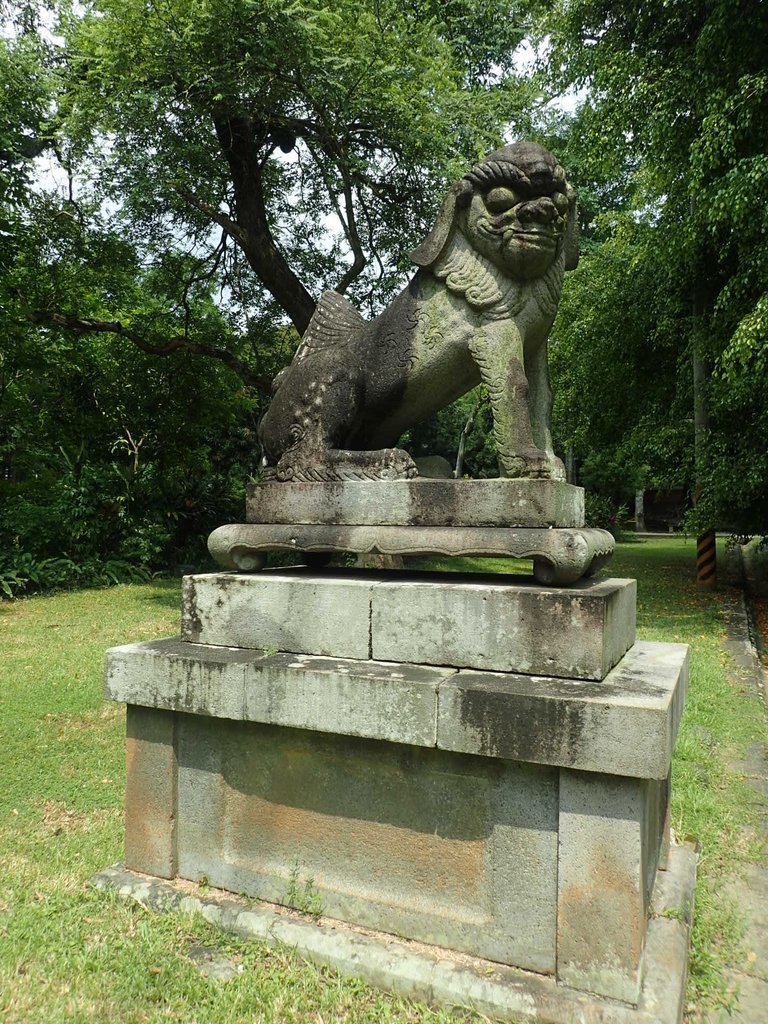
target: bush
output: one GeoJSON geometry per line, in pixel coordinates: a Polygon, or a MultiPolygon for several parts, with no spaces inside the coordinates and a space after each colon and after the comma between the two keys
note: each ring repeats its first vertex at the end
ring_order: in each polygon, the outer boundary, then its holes
{"type": "Polygon", "coordinates": [[[17,551],[0,557],[0,597],[11,599],[27,594],[44,590],[67,589],[82,587],[99,587],[125,583],[147,582],[152,574],[144,567],[135,565],[120,559],[91,559],[78,563],[66,558],[49,558],[37,559],[29,552],[17,551]]]}
{"type": "Polygon", "coordinates": [[[618,504],[612,499],[586,490],[585,495],[585,525],[588,527],[605,529],[616,535],[620,532],[628,517],[628,510],[626,505],[618,504]]]}

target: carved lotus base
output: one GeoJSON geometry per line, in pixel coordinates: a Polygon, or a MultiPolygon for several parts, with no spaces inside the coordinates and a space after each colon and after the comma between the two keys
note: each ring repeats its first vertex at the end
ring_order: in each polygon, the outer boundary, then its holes
{"type": "Polygon", "coordinates": [[[208,547],[216,562],[224,569],[251,572],[263,569],[269,551],[297,551],[308,564],[318,565],[331,556],[344,553],[412,556],[485,557],[509,557],[533,560],[534,578],[543,585],[566,585],[593,574],[609,560],[614,551],[614,538],[607,531],[586,528],[548,529],[541,528],[372,526],[254,524],[224,525],[209,536],[208,547]]]}

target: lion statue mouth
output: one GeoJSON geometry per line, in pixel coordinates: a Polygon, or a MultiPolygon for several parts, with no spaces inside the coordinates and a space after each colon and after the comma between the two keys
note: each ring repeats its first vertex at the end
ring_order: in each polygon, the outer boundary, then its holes
{"type": "Polygon", "coordinates": [[[551,230],[541,229],[526,229],[512,228],[507,230],[502,234],[505,244],[514,244],[520,241],[527,243],[531,243],[550,250],[554,252],[560,239],[560,235],[551,230]]]}
{"type": "Polygon", "coordinates": [[[367,323],[346,299],[334,292],[325,292],[291,365],[276,378],[272,402],[259,428],[265,467],[282,480],[405,479],[417,473],[410,455],[395,446],[403,432],[482,382],[490,396],[500,476],[564,478],[563,464],[554,455],[549,429],[550,397],[545,345],[558,303],[564,271],[577,265],[575,195],[552,153],[534,143],[518,143],[494,152],[470,170],[447,194],[432,230],[411,257],[419,269],[402,293],[374,320],[367,323]]]}

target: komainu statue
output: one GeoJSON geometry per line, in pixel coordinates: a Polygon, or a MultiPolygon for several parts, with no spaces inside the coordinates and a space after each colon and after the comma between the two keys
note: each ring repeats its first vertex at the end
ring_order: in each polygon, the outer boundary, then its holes
{"type": "Polygon", "coordinates": [[[417,474],[410,455],[395,446],[402,432],[483,382],[490,398],[501,477],[564,479],[563,465],[553,454],[549,425],[551,405],[546,346],[559,299],[565,270],[575,267],[578,257],[574,193],[552,153],[537,144],[523,142],[500,148],[470,170],[447,194],[432,231],[411,256],[419,270],[395,300],[374,321],[366,321],[346,299],[331,290],[323,295],[291,364],[274,379],[272,401],[259,430],[266,473],[284,481],[328,481],[352,479],[407,479],[417,474]]]}

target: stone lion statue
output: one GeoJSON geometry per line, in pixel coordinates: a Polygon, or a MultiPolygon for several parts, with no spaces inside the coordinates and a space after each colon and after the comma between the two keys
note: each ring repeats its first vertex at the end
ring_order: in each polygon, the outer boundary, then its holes
{"type": "Polygon", "coordinates": [[[343,296],[328,290],[322,297],[293,360],[273,382],[273,399],[259,427],[265,471],[280,480],[408,479],[417,473],[410,455],[395,446],[401,434],[418,421],[443,408],[482,381],[489,394],[501,477],[564,479],[563,464],[553,453],[549,426],[551,403],[546,346],[566,271],[575,267],[578,259],[574,193],[554,155],[537,144],[523,142],[503,147],[472,168],[447,194],[431,232],[410,257],[419,269],[394,302],[372,321],[366,321],[343,296]]]}

